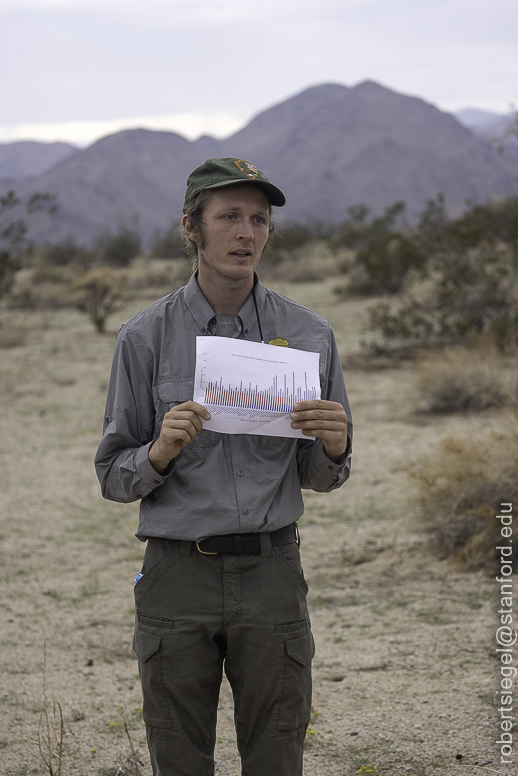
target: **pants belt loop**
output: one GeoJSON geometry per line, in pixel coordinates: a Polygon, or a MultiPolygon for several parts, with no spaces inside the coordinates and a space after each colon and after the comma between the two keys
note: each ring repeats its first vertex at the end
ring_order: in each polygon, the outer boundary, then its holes
{"type": "Polygon", "coordinates": [[[271,537],[269,533],[260,533],[259,536],[260,540],[261,554],[261,558],[266,559],[272,557],[272,550],[271,537]]]}
{"type": "Polygon", "coordinates": [[[189,556],[191,552],[192,546],[192,541],[188,540],[181,540],[180,543],[179,550],[182,555],[189,556]]]}

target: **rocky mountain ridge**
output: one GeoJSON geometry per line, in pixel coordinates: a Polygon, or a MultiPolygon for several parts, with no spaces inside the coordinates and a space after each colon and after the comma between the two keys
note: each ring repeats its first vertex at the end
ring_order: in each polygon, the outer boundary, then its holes
{"type": "MultiPolygon", "coordinates": [[[[449,114],[418,98],[402,95],[369,80],[352,88],[332,83],[312,87],[257,115],[241,130],[223,141],[206,136],[190,142],[178,134],[140,129],[122,131],[103,138],[85,149],[76,151],[39,175],[17,182],[15,189],[24,197],[36,191],[56,192],[60,208],[51,223],[44,216],[33,221],[32,236],[38,240],[57,240],[69,235],[86,242],[101,232],[136,219],[146,238],[180,217],[186,178],[191,170],[210,156],[241,156],[265,171],[286,194],[288,203],[278,217],[294,220],[318,219],[332,223],[345,218],[348,207],[364,202],[376,213],[399,199],[407,202],[410,213],[418,213],[430,199],[443,192],[450,212],[460,212],[468,199],[483,202],[493,197],[518,195],[518,170],[510,158],[499,154],[489,140],[478,137],[449,114]]],[[[0,193],[13,185],[13,181],[0,181],[0,193]]]]}

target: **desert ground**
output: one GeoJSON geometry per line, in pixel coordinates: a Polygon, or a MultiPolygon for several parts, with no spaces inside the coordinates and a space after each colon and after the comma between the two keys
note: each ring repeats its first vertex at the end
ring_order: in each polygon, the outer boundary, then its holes
{"type": "MultiPolygon", "coordinates": [[[[411,482],[405,471],[407,464],[439,446],[446,433],[457,431],[472,435],[474,446],[482,432],[499,424],[499,411],[433,416],[417,412],[416,370],[411,360],[374,367],[363,358],[361,348],[368,303],[363,299],[337,300],[332,279],[318,283],[278,283],[271,286],[317,311],[331,322],[336,335],[353,412],[355,431],[352,479],[331,494],[305,493],[306,512],[300,522],[303,562],[310,589],[309,601],[315,640],[313,715],[305,749],[306,776],[367,773],[389,776],[477,776],[518,773],[511,765],[501,765],[495,704],[497,677],[495,646],[497,585],[488,571],[466,571],[452,559],[438,559],[417,516],[411,482]]],[[[142,763],[137,773],[150,776],[136,659],[131,648],[133,624],[133,582],[145,548],[135,537],[138,508],[102,500],[92,461],[100,436],[112,350],[119,324],[158,295],[137,295],[110,317],[106,335],[98,335],[85,315],[70,309],[30,314],[31,331],[26,345],[0,351],[1,439],[0,495],[1,502],[0,545],[3,595],[0,604],[1,687],[0,773],[9,776],[48,773],[37,744],[40,715],[45,702],[52,729],[54,702],[61,704],[64,722],[61,774],[67,776],[131,774],[130,740],[142,763]]],[[[216,774],[238,776],[240,769],[234,736],[231,693],[225,679],[222,689],[216,755],[216,774]]]]}

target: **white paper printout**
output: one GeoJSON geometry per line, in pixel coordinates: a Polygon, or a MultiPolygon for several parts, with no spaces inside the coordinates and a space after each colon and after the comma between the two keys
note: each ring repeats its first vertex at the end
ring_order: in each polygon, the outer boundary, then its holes
{"type": "Polygon", "coordinates": [[[310,439],[301,433],[301,429],[292,429],[289,416],[295,402],[320,398],[319,353],[304,351],[237,339],[213,336],[196,337],[196,358],[194,400],[208,408],[211,415],[211,421],[203,421],[204,428],[222,433],[237,434],[241,433],[310,439]]]}

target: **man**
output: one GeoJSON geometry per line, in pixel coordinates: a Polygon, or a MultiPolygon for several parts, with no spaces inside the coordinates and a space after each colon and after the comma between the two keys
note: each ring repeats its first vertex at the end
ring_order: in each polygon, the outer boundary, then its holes
{"type": "Polygon", "coordinates": [[[334,338],[327,322],[302,306],[265,288],[253,273],[270,236],[272,207],[285,205],[285,195],[248,161],[233,158],[209,159],[188,177],[182,228],[197,258],[197,270],[185,287],[150,305],[122,326],[118,336],[109,388],[103,438],[95,460],[104,497],[124,503],[141,499],[138,538],[148,542],[141,575],[135,585],[136,615],[134,649],[138,657],[143,691],[143,710],[154,776],[206,776],[213,774],[216,716],[223,666],[233,691],[238,746],[245,776],[299,776],[302,772],[302,748],[311,708],[311,662],[314,652],[295,523],[303,511],[301,487],[327,492],[341,485],[349,476],[351,441],[350,413],[334,338]],[[291,425],[309,439],[216,433],[202,427],[211,416],[205,407],[193,401],[196,337],[211,335],[267,342],[320,353],[321,400],[295,404],[291,425]]]}

